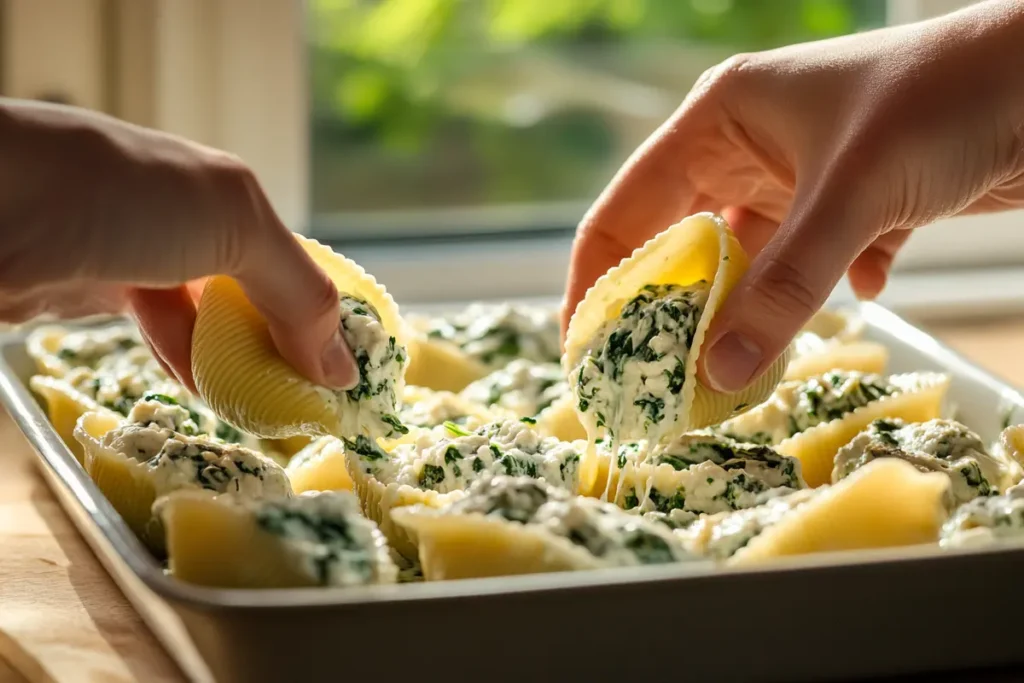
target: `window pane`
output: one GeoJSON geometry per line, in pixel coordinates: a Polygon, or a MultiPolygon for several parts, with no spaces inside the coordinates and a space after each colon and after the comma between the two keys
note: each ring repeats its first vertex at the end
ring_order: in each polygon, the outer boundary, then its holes
{"type": "Polygon", "coordinates": [[[431,234],[571,227],[631,151],[672,112],[702,71],[736,52],[757,50],[884,25],[886,0],[418,0],[310,0],[312,111],[312,195],[314,232],[339,239],[368,235],[431,234]]]}

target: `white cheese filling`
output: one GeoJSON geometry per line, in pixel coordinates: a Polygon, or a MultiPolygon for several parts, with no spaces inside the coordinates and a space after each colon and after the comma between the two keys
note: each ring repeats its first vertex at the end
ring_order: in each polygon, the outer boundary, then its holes
{"type": "MultiPolygon", "coordinates": [[[[663,446],[657,447],[645,459],[643,463],[652,467],[643,471],[652,472],[646,481],[622,486],[621,494],[615,497],[625,509],[638,508],[639,512],[669,513],[678,510],[694,514],[710,514],[752,507],[760,502],[765,492],[806,488],[797,459],[776,453],[769,447],[752,444],[740,444],[714,435],[696,432],[683,435],[663,446]],[[667,473],[660,465],[671,467],[673,471],[667,473]]],[[[643,449],[627,443],[619,452],[617,466],[621,470],[631,461],[636,462],[637,456],[643,449]]]]}
{"type": "Polygon", "coordinates": [[[671,285],[647,286],[636,296],[624,304],[618,316],[604,324],[587,345],[587,350],[570,376],[579,411],[589,434],[604,429],[612,441],[647,439],[653,446],[681,419],[684,401],[682,390],[686,377],[686,364],[710,288],[709,282],[702,281],[689,287],[671,285]]]}
{"type": "Polygon", "coordinates": [[[1004,541],[1017,541],[1024,540],[1024,485],[1017,485],[1008,489],[1003,495],[987,497],[979,497],[958,508],[944,525],[940,535],[940,547],[963,547],[984,545],[1004,541]]]}
{"type": "Polygon", "coordinates": [[[458,314],[432,321],[427,330],[428,337],[448,341],[460,347],[466,354],[492,369],[498,369],[517,359],[523,359],[538,363],[557,363],[561,356],[560,332],[557,314],[545,309],[505,304],[493,305],[476,303],[469,306],[458,314]]]}
{"type": "Polygon", "coordinates": [[[896,393],[902,390],[882,376],[851,371],[831,371],[820,377],[801,382],[787,382],[780,385],[766,403],[754,410],[732,419],[715,428],[715,432],[732,439],[747,442],[774,445],[820,424],[841,418],[859,408],[896,393]]]}
{"type": "Polygon", "coordinates": [[[533,527],[570,542],[599,560],[606,566],[628,566],[686,561],[694,558],[671,532],[662,525],[628,513],[613,505],[593,498],[572,495],[567,491],[527,477],[498,476],[477,481],[469,490],[466,497],[449,505],[444,512],[456,514],[482,514],[533,527]]]}
{"type": "Polygon", "coordinates": [[[514,420],[504,420],[470,431],[450,423],[439,429],[424,433],[413,442],[397,445],[390,454],[368,440],[348,440],[345,447],[358,458],[360,467],[382,483],[392,483],[445,493],[465,489],[478,479],[500,474],[544,479],[550,484],[572,490],[577,489],[579,460],[583,450],[583,442],[563,442],[553,437],[543,437],[526,423],[514,420]]]}
{"type": "Polygon", "coordinates": [[[314,584],[322,586],[349,586],[395,581],[397,569],[390,559],[384,538],[374,523],[360,515],[357,498],[346,492],[308,492],[289,499],[264,501],[251,505],[257,527],[278,538],[284,552],[314,584]]]}
{"type": "Polygon", "coordinates": [[[534,417],[568,392],[568,385],[561,367],[558,363],[538,363],[523,359],[518,359],[485,377],[470,384],[461,393],[464,398],[488,406],[497,405],[508,410],[521,417],[534,417]]]}
{"type": "Polygon", "coordinates": [[[342,336],[354,353],[359,373],[359,383],[351,390],[336,392],[321,390],[325,400],[336,405],[335,411],[341,416],[340,435],[351,439],[361,434],[373,437],[393,437],[408,433],[408,429],[398,417],[399,398],[404,384],[404,367],[408,358],[407,350],[383,325],[376,309],[366,301],[350,296],[341,296],[341,322],[342,336]]]}
{"type": "Polygon", "coordinates": [[[950,478],[953,504],[960,505],[977,497],[997,494],[1009,471],[1009,464],[988,453],[980,437],[963,425],[951,420],[935,419],[922,423],[906,424],[899,420],[877,420],[837,453],[832,476],[833,483],[848,476],[876,458],[891,457],[902,459],[924,472],[933,471],[942,472],[950,478]]]}

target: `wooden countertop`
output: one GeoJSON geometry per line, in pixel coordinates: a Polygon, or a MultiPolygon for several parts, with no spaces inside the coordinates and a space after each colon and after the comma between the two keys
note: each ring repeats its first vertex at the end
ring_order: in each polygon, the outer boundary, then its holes
{"type": "MultiPolygon", "coordinates": [[[[0,480],[0,683],[61,683],[180,682],[186,679],[115,586],[72,525],[35,468],[30,446],[5,414],[0,417],[0,459],[4,473],[0,480]]],[[[1020,387],[1024,385],[1024,319],[925,325],[932,333],[981,366],[1020,387]]],[[[998,680],[1017,680],[1015,676],[998,680]]]]}

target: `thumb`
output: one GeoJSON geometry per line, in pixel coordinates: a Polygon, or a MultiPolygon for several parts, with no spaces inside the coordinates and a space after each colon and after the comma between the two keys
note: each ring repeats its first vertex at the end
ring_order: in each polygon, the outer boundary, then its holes
{"type": "Polygon", "coordinates": [[[248,250],[235,277],[251,302],[267,321],[272,340],[284,359],[313,383],[339,390],[351,389],[359,382],[359,371],[353,354],[341,335],[339,294],[333,283],[312,259],[283,224],[278,223],[280,229],[273,229],[257,248],[248,250]]]}
{"type": "Polygon", "coordinates": [[[822,305],[857,256],[869,242],[872,225],[857,219],[846,202],[816,202],[803,206],[797,203],[774,237],[758,254],[745,275],[722,304],[709,328],[700,358],[699,377],[704,384],[717,391],[732,392],[743,389],[760,376],[783,352],[799,331],[822,305]]]}

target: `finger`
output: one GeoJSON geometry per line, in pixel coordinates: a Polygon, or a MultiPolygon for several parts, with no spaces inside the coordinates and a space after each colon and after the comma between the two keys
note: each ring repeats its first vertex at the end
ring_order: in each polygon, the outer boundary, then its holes
{"type": "Polygon", "coordinates": [[[154,358],[168,377],[176,380],[184,385],[173,369],[160,355],[155,345],[141,326],[139,326],[140,335],[146,345],[150,350],[154,358]]]}
{"type": "Polygon", "coordinates": [[[742,207],[727,207],[722,210],[722,215],[730,226],[744,250],[750,257],[754,257],[761,252],[778,230],[778,222],[766,217],[755,211],[742,207]]]}
{"type": "Polygon", "coordinates": [[[748,271],[723,303],[712,322],[705,340],[699,370],[701,381],[717,391],[739,391],[760,376],[780,355],[798,332],[821,306],[856,257],[869,243],[874,226],[861,221],[841,199],[843,194],[832,192],[823,200],[799,203],[771,242],[754,258],[748,271]]]}
{"type": "Polygon", "coordinates": [[[267,321],[272,339],[280,353],[296,370],[315,383],[340,390],[352,389],[359,381],[359,371],[353,354],[341,335],[339,293],[333,283],[282,224],[279,228],[271,231],[264,243],[265,248],[249,250],[236,276],[249,299],[267,321]]]}
{"type": "Polygon", "coordinates": [[[687,175],[685,161],[689,155],[684,146],[698,138],[697,127],[704,124],[700,119],[702,109],[701,98],[695,97],[689,100],[636,151],[618,172],[585,216],[578,227],[571,254],[562,318],[563,337],[577,305],[594,282],[650,238],[688,215],[687,211],[699,197],[693,182],[687,175]]]}
{"type": "Polygon", "coordinates": [[[176,378],[192,392],[197,393],[191,367],[191,340],[196,317],[196,307],[187,289],[182,286],[168,289],[154,289],[134,288],[129,290],[128,296],[134,316],[145,338],[170,375],[176,378]]]}
{"type": "Polygon", "coordinates": [[[873,300],[879,296],[886,284],[891,267],[896,254],[912,233],[908,230],[899,230],[884,234],[877,239],[855,259],[849,270],[849,281],[856,296],[862,300],[873,300]]]}
{"type": "Polygon", "coordinates": [[[115,315],[124,311],[126,302],[122,288],[114,285],[76,282],[74,283],[58,283],[17,290],[0,292],[0,320],[11,323],[22,323],[44,315],[49,315],[64,319],[82,318],[97,315],[115,315]]]}

